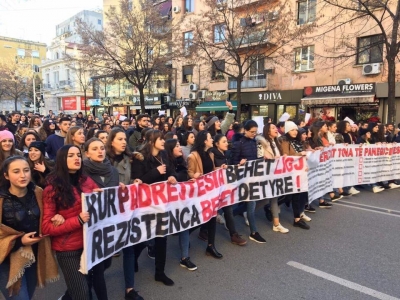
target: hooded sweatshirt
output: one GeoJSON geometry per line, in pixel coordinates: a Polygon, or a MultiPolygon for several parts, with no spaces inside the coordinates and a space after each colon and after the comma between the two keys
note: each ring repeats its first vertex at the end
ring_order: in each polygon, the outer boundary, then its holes
{"type": "Polygon", "coordinates": [[[46,140],[46,151],[50,159],[55,160],[56,155],[58,150],[64,145],[65,137],[63,137],[60,133],[60,131],[56,131],[55,134],[50,135],[46,140]]]}

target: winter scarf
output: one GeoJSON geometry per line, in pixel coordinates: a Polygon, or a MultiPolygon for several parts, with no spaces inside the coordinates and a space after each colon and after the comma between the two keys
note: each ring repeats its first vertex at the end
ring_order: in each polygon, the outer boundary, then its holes
{"type": "Polygon", "coordinates": [[[96,174],[102,177],[107,177],[111,176],[112,172],[112,166],[109,160],[106,158],[103,162],[103,163],[94,162],[88,159],[83,160],[83,165],[84,163],[85,168],[89,174],[96,174]]]}

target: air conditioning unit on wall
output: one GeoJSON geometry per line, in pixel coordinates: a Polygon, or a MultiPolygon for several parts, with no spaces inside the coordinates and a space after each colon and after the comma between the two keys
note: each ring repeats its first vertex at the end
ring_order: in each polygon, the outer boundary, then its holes
{"type": "Polygon", "coordinates": [[[198,85],[193,83],[192,84],[191,83],[189,87],[191,91],[197,91],[198,89],[198,85]]]}
{"type": "Polygon", "coordinates": [[[197,95],[199,99],[204,99],[207,91],[205,90],[200,90],[199,92],[198,90],[198,95],[197,95]]]}
{"type": "Polygon", "coordinates": [[[373,63],[371,64],[364,64],[362,67],[362,75],[370,75],[379,74],[381,71],[381,64],[379,63],[373,63]]]}
{"type": "Polygon", "coordinates": [[[174,6],[173,9],[174,14],[175,13],[179,13],[180,11],[180,7],[178,6],[174,6]]]}
{"type": "Polygon", "coordinates": [[[197,98],[197,93],[196,92],[193,92],[189,93],[189,99],[192,100],[196,100],[197,98]]]}
{"type": "Polygon", "coordinates": [[[346,78],[342,79],[339,79],[337,84],[340,85],[351,84],[351,82],[352,82],[350,78],[346,78]]]}

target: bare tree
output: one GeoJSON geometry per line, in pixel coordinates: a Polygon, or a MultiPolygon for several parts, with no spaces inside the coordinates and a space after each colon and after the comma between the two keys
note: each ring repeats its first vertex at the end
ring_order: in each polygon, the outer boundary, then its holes
{"type": "Polygon", "coordinates": [[[144,91],[152,76],[168,74],[170,70],[171,54],[171,23],[169,14],[162,14],[159,5],[153,5],[153,1],[147,0],[134,1],[135,5],[130,0],[121,0],[118,7],[110,7],[105,14],[105,24],[103,32],[95,31],[92,26],[77,19],[77,30],[83,41],[82,52],[82,61],[89,62],[90,66],[97,70],[99,74],[110,75],[114,74],[116,78],[124,77],[130,83],[137,88],[140,96],[140,103],[143,113],[145,109],[145,102],[144,91]]]}
{"type": "MultiPolygon", "coordinates": [[[[275,1],[271,0],[263,1],[241,0],[205,0],[206,8],[197,19],[190,20],[194,27],[194,32],[192,44],[184,44],[184,51],[192,50],[193,53],[199,54],[202,58],[211,63],[218,76],[228,75],[232,89],[236,87],[237,95],[237,114],[239,119],[241,114],[241,105],[242,89],[248,87],[253,83],[258,87],[266,87],[266,74],[264,61],[268,59],[272,60],[279,56],[283,56],[293,50],[288,46],[312,30],[313,25],[296,26],[295,15],[291,10],[289,1],[275,1]],[[249,80],[249,86],[243,81],[247,76],[249,80]]],[[[183,53],[183,56],[188,56],[188,53],[183,53]]]]}
{"type": "MultiPolygon", "coordinates": [[[[29,93],[32,86],[32,81],[34,74],[30,64],[29,65],[19,64],[11,60],[0,62],[0,71],[2,83],[1,84],[4,88],[3,95],[11,97],[14,101],[15,109],[16,112],[18,109],[18,102],[27,97],[28,93],[29,93]]],[[[32,97],[34,96],[32,91],[32,97]]]]}
{"type": "Polygon", "coordinates": [[[336,11],[335,15],[330,15],[330,19],[321,18],[318,23],[320,30],[319,34],[312,37],[313,40],[323,41],[327,36],[333,32],[339,32],[340,36],[335,44],[334,48],[327,47],[325,50],[329,54],[325,56],[335,61],[337,65],[350,64],[354,64],[355,57],[375,55],[380,53],[386,61],[387,75],[383,80],[387,80],[388,86],[388,122],[395,122],[396,111],[395,102],[396,68],[396,61],[399,62],[400,38],[399,32],[400,18],[400,0],[323,0],[320,6],[320,10],[319,15],[323,15],[325,11],[336,11]],[[357,38],[371,34],[371,31],[378,33],[376,39],[365,45],[356,45],[357,38]]]}

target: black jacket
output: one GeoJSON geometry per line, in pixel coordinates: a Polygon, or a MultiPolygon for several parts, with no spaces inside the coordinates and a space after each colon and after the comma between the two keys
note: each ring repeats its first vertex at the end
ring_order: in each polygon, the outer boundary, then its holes
{"type": "Polygon", "coordinates": [[[218,149],[213,147],[209,150],[214,154],[214,161],[215,167],[220,167],[224,164],[228,164],[227,158],[224,153],[221,153],[218,149]]]}
{"type": "Polygon", "coordinates": [[[149,158],[145,157],[143,161],[135,159],[132,164],[131,178],[135,178],[142,179],[143,183],[150,184],[158,182],[167,181],[168,177],[171,176],[177,177],[175,169],[171,162],[168,160],[164,152],[160,152],[161,160],[166,166],[166,174],[160,174],[157,168],[162,164],[159,161],[153,157],[149,158]]]}
{"type": "Polygon", "coordinates": [[[239,164],[239,162],[243,159],[249,160],[253,160],[257,159],[257,142],[255,139],[251,139],[244,136],[238,141],[233,142],[232,153],[232,163],[235,164],[239,164]]]}
{"type": "Polygon", "coordinates": [[[180,182],[188,181],[190,179],[188,175],[188,171],[187,166],[184,159],[183,160],[183,156],[180,157],[176,159],[172,162],[174,167],[175,167],[176,177],[177,181],[180,182]]]}
{"type": "MultiPolygon", "coordinates": [[[[32,183],[29,183],[28,188],[28,192],[25,197],[19,198],[11,194],[8,189],[4,189],[0,191],[0,197],[3,198],[2,217],[2,224],[10,227],[18,231],[27,233],[32,232],[39,232],[40,222],[40,209],[34,191],[36,186],[32,183]]],[[[22,246],[21,238],[17,239],[13,248],[14,252],[22,246]]]]}

